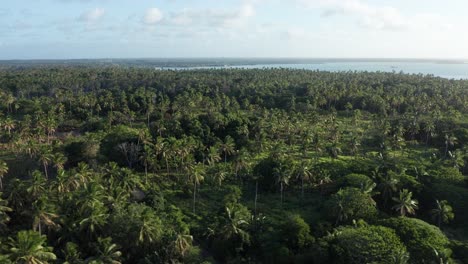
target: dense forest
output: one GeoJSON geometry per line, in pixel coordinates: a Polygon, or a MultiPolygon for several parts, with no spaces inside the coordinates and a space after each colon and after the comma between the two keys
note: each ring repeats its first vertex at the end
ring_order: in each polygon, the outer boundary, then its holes
{"type": "Polygon", "coordinates": [[[427,264],[468,263],[468,81],[398,73],[341,72],[337,73],[301,70],[276,69],[164,70],[112,67],[44,66],[20,67],[13,66],[0,69],[0,263],[347,263],[423,263],[427,264]]]}

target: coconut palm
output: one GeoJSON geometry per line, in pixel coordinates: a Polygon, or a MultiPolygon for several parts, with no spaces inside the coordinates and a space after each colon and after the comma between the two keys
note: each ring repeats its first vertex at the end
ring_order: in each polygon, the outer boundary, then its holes
{"type": "Polygon", "coordinates": [[[57,228],[58,224],[54,221],[59,216],[53,211],[55,211],[50,202],[51,201],[47,201],[45,197],[41,197],[35,201],[32,205],[31,216],[33,219],[32,229],[42,235],[43,226],[48,227],[57,228]]]}
{"type": "Polygon", "coordinates": [[[413,199],[412,198],[412,192],[411,192],[406,189],[402,189],[404,190],[400,191],[399,197],[394,197],[393,199],[397,204],[393,206],[394,210],[398,211],[401,216],[405,216],[408,214],[415,214],[415,210],[418,209],[418,201],[413,199]]]}
{"type": "Polygon", "coordinates": [[[221,151],[224,153],[224,163],[228,162],[227,161],[227,156],[233,154],[235,150],[235,143],[232,137],[228,136],[225,139],[224,144],[223,142],[220,146],[221,151]]]}
{"type": "Polygon", "coordinates": [[[455,136],[451,135],[445,134],[445,142],[444,140],[445,146],[445,157],[447,157],[449,150],[449,146],[454,146],[457,142],[458,139],[455,136]]]}
{"type": "Polygon", "coordinates": [[[380,182],[378,186],[380,190],[384,203],[384,207],[386,207],[388,200],[392,199],[393,195],[393,193],[397,191],[397,186],[399,182],[398,179],[395,178],[393,173],[389,172],[380,182]]]}
{"type": "Polygon", "coordinates": [[[105,238],[98,238],[98,243],[96,251],[97,251],[97,256],[88,259],[87,263],[92,264],[119,264],[121,263],[121,259],[122,253],[118,250],[118,246],[116,244],[112,243],[112,239],[109,237],[105,238]]]}
{"type": "Polygon", "coordinates": [[[237,177],[240,179],[239,174],[239,172],[248,168],[249,166],[249,154],[245,149],[241,149],[241,150],[236,151],[236,156],[233,163],[234,171],[237,177]]]}
{"type": "Polygon", "coordinates": [[[289,180],[291,175],[283,168],[279,167],[275,168],[274,167],[273,174],[276,179],[276,181],[280,186],[280,196],[281,206],[283,203],[283,196],[284,186],[288,185],[289,184],[289,180]]]}
{"type": "Polygon", "coordinates": [[[59,171],[64,169],[64,166],[67,161],[67,159],[62,153],[58,152],[59,153],[53,154],[51,156],[51,161],[54,167],[59,171]]]}
{"type": "Polygon", "coordinates": [[[50,149],[48,149],[44,148],[39,155],[39,161],[42,163],[46,179],[48,179],[48,167],[53,158],[53,154],[52,154],[50,149]]]}
{"type": "Polygon", "coordinates": [[[185,255],[192,246],[193,238],[194,237],[190,235],[178,234],[174,242],[173,247],[174,254],[177,255],[184,257],[185,255]]]}
{"type": "Polygon", "coordinates": [[[161,228],[161,224],[159,220],[152,209],[146,207],[140,216],[141,218],[138,234],[138,239],[137,244],[142,245],[152,244],[160,237],[162,232],[161,228]]]}
{"type": "Polygon", "coordinates": [[[8,135],[11,135],[11,131],[15,129],[16,125],[16,123],[11,117],[7,117],[6,119],[1,122],[1,125],[4,130],[7,131],[8,135]]]}
{"type": "Polygon", "coordinates": [[[63,256],[65,261],[64,264],[82,264],[86,263],[82,260],[78,245],[72,242],[67,242],[69,243],[66,243],[65,247],[62,251],[63,256]]]}
{"type": "Polygon", "coordinates": [[[247,230],[249,226],[249,221],[251,217],[249,213],[236,206],[237,205],[233,205],[225,208],[226,215],[225,219],[225,223],[221,227],[219,235],[224,239],[222,240],[234,240],[238,243],[240,243],[239,248],[241,248],[244,243],[250,241],[250,236],[247,230]]]}
{"type": "Polygon", "coordinates": [[[18,232],[15,238],[9,238],[8,249],[10,254],[10,258],[16,263],[31,264],[46,264],[57,259],[54,253],[52,253],[52,248],[45,245],[46,241],[46,237],[34,231],[27,230],[29,231],[22,231],[18,232]]]}
{"type": "Polygon", "coordinates": [[[446,200],[441,201],[437,200],[436,201],[436,208],[432,209],[431,211],[431,215],[433,219],[438,225],[439,229],[440,228],[442,223],[447,223],[454,218],[454,215],[452,207],[450,206],[446,200]]]}
{"type": "Polygon", "coordinates": [[[194,187],[193,192],[193,213],[195,213],[196,198],[197,188],[204,179],[205,173],[204,167],[199,164],[195,164],[195,165],[190,167],[188,172],[190,178],[189,178],[193,184],[194,187]]]}
{"type": "Polygon", "coordinates": [[[2,199],[2,193],[0,193],[0,226],[5,226],[10,220],[10,218],[8,214],[6,213],[14,211],[9,207],[8,206],[8,201],[2,199]]]}
{"type": "Polygon", "coordinates": [[[300,180],[301,182],[301,194],[302,200],[304,197],[304,182],[306,179],[310,180],[310,179],[313,175],[313,174],[310,167],[312,167],[310,165],[305,162],[302,162],[302,163],[297,166],[299,167],[296,167],[295,172],[296,178],[300,180]]]}
{"type": "Polygon", "coordinates": [[[213,146],[208,148],[208,152],[206,157],[206,161],[210,166],[221,160],[218,150],[219,149],[213,146]]]}

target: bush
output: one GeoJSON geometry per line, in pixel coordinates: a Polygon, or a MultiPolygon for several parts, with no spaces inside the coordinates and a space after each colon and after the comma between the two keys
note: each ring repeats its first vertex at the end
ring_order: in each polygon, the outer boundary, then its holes
{"type": "Polygon", "coordinates": [[[346,187],[354,187],[359,189],[366,186],[370,186],[374,183],[373,182],[368,176],[361,174],[357,174],[353,173],[347,175],[341,179],[340,184],[341,186],[346,187]]]}
{"type": "Polygon", "coordinates": [[[441,232],[439,228],[423,221],[419,219],[403,217],[396,218],[392,218],[380,221],[379,223],[384,226],[394,229],[398,235],[405,244],[410,253],[411,261],[414,263],[427,263],[435,260],[434,250],[441,252],[446,252],[448,249],[449,241],[445,235],[441,232]]]}
{"type": "Polygon", "coordinates": [[[333,234],[326,238],[329,243],[329,263],[358,264],[365,263],[393,263],[394,258],[406,253],[406,248],[396,234],[395,231],[389,228],[380,226],[364,226],[360,227],[341,227],[333,234]]]}
{"type": "Polygon", "coordinates": [[[360,190],[356,188],[349,187],[343,189],[332,195],[330,199],[325,203],[325,207],[328,212],[327,213],[328,217],[330,221],[336,221],[336,223],[343,222],[349,222],[350,220],[357,219],[371,220],[375,218],[378,212],[376,206],[375,202],[370,195],[371,194],[364,193],[360,190]]]}
{"type": "Polygon", "coordinates": [[[281,234],[282,239],[289,249],[294,252],[298,252],[309,246],[313,242],[314,238],[310,234],[310,228],[308,224],[304,220],[301,216],[297,215],[290,215],[283,224],[281,228],[281,234]]]}
{"type": "Polygon", "coordinates": [[[112,161],[117,163],[122,166],[128,165],[128,161],[123,152],[118,150],[118,145],[124,143],[133,144],[137,144],[138,140],[139,133],[137,129],[130,128],[125,126],[117,126],[103,139],[100,145],[100,152],[103,157],[104,161],[112,161]]]}
{"type": "Polygon", "coordinates": [[[440,167],[436,170],[430,171],[428,178],[429,178],[431,182],[436,183],[440,183],[459,184],[464,184],[465,178],[462,174],[457,168],[451,167],[440,167]]]}

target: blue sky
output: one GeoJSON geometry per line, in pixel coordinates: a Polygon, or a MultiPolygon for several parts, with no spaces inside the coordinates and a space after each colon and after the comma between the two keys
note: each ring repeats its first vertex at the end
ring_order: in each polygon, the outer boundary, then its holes
{"type": "Polygon", "coordinates": [[[463,0],[251,0],[16,0],[4,1],[0,7],[0,59],[32,59],[174,57],[318,57],[423,58],[468,58],[468,18],[465,13],[468,9],[468,1],[463,0]]]}

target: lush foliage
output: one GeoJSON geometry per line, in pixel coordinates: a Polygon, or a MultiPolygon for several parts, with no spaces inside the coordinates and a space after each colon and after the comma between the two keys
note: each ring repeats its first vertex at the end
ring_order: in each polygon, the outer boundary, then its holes
{"type": "Polygon", "coordinates": [[[468,209],[468,81],[392,73],[321,72],[304,70],[270,69],[189,70],[180,71],[117,67],[39,66],[33,67],[3,67],[0,71],[0,263],[422,263],[447,263],[466,260],[468,209]]]}

